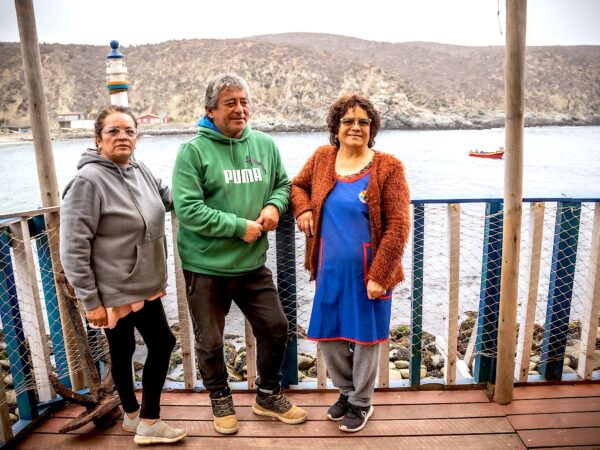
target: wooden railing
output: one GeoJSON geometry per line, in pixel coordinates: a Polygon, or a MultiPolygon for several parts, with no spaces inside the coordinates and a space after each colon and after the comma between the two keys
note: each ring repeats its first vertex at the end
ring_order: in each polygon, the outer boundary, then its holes
{"type": "MultiPolygon", "coordinates": [[[[405,257],[407,280],[410,284],[410,345],[409,376],[401,380],[390,380],[390,341],[380,344],[379,387],[418,387],[424,383],[454,384],[495,382],[502,236],[502,200],[498,199],[413,200],[412,238],[405,257]],[[463,249],[461,243],[472,225],[480,220],[482,235],[479,247],[481,267],[476,269],[481,278],[475,324],[465,350],[458,350],[463,249]],[[441,291],[444,298],[439,312],[447,325],[444,333],[436,333],[434,346],[444,360],[443,379],[423,378],[424,316],[431,304],[426,288],[432,275],[448,282],[441,291]],[[436,226],[445,225],[446,252],[442,257],[443,275],[431,265],[426,250],[431,224],[436,226]],[[485,205],[485,214],[461,219],[463,208],[485,205]]],[[[600,198],[559,199],[523,199],[528,208],[524,215],[523,256],[521,267],[524,295],[521,299],[522,319],[518,332],[515,381],[582,379],[600,378],[593,369],[600,304],[600,198]],[[578,282],[585,285],[577,297],[580,331],[577,375],[563,374],[563,362],[567,345],[577,263],[581,266],[577,272],[578,282]],[[539,376],[530,376],[531,356],[539,313],[542,306],[546,309],[539,353],[539,376]],[[550,228],[547,204],[555,209],[551,251],[542,231],[550,228]],[[540,277],[542,269],[549,273],[548,285],[544,287],[540,277]],[[544,304],[540,303],[540,288],[549,289],[544,304]],[[583,206],[585,227],[581,232],[583,206]]],[[[70,386],[69,374],[77,370],[73,365],[77,355],[70,355],[60,317],[48,243],[48,233],[43,218],[51,209],[0,215],[0,311],[3,336],[18,408],[19,420],[11,426],[8,395],[11,389],[4,385],[5,372],[0,367],[0,420],[3,432],[2,441],[7,442],[35,418],[55,396],[48,380],[49,371],[57,372],[66,386],[70,386]],[[32,235],[37,251],[36,257],[31,245],[32,235]],[[49,359],[51,347],[54,365],[49,359]]],[[[303,252],[302,239],[297,239],[293,217],[285,214],[275,235],[277,287],[291,330],[283,372],[283,386],[327,389],[326,368],[317,348],[317,384],[298,382],[298,321],[296,252],[303,252]]],[[[183,366],[183,389],[199,388],[194,351],[194,339],[185,296],[185,290],[176,244],[178,224],[174,213],[171,218],[175,268],[174,276],[183,366]]],[[[247,367],[246,382],[237,386],[253,389],[256,377],[256,348],[250,325],[245,324],[247,367]]]]}

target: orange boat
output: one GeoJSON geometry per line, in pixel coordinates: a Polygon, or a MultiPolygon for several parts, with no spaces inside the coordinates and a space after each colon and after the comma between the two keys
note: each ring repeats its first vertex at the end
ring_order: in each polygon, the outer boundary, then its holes
{"type": "Polygon", "coordinates": [[[493,159],[502,159],[505,152],[504,148],[500,146],[500,149],[495,151],[487,151],[475,150],[469,151],[469,156],[474,157],[493,159]]]}

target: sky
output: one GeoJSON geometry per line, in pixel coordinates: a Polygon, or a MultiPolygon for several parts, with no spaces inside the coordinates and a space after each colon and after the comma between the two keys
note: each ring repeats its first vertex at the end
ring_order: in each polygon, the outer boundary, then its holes
{"type": "MultiPolygon", "coordinates": [[[[303,0],[297,1],[275,0],[230,0],[209,2],[197,0],[34,0],[39,43],[70,43],[106,45],[113,39],[119,40],[123,46],[162,42],[180,39],[222,39],[291,32],[308,32],[329,33],[376,41],[397,42],[423,41],[462,45],[505,45],[505,0],[303,0]],[[500,9],[500,25],[497,14],[500,9]]],[[[528,0],[527,45],[600,45],[600,0],[528,0]]],[[[0,42],[19,42],[19,37],[14,0],[0,0],[0,42]]]]}

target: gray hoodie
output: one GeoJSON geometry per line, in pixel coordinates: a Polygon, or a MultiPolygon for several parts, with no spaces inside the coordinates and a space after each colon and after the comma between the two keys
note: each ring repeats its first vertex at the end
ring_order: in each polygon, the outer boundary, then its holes
{"type": "Polygon", "coordinates": [[[144,164],[132,158],[130,167],[124,168],[98,155],[94,149],[88,149],[83,154],[78,166],[79,171],[64,190],[61,211],[61,227],[60,248],[61,260],[68,280],[74,288],[78,298],[83,302],[85,310],[90,310],[102,305],[109,307],[133,303],[158,293],[166,287],[167,282],[165,222],[165,212],[172,208],[171,190],[154,176],[144,164]]]}

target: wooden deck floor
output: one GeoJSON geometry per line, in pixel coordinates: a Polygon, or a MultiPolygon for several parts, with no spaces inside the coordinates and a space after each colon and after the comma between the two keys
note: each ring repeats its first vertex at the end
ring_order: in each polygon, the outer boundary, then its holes
{"type": "MultiPolygon", "coordinates": [[[[338,398],[335,392],[326,393],[295,391],[288,394],[291,399],[308,410],[309,420],[301,425],[288,425],[252,414],[250,406],[254,396],[250,393],[235,393],[234,398],[240,426],[239,432],[233,436],[222,436],[214,431],[208,397],[205,393],[164,393],[162,399],[162,418],[174,425],[187,428],[189,435],[184,442],[170,447],[184,449],[236,449],[251,448],[310,449],[367,448],[446,449],[543,448],[600,448],[600,384],[590,384],[515,387],[514,401],[508,405],[498,405],[488,400],[483,390],[429,391],[396,391],[376,392],[374,396],[375,413],[364,430],[354,434],[338,431],[337,424],[326,419],[326,408],[338,398]]],[[[47,449],[103,449],[115,450],[135,447],[131,435],[122,430],[121,423],[101,432],[89,425],[75,432],[63,435],[56,431],[79,411],[77,407],[68,405],[38,426],[29,436],[18,442],[16,448],[36,450],[47,449]]]]}

